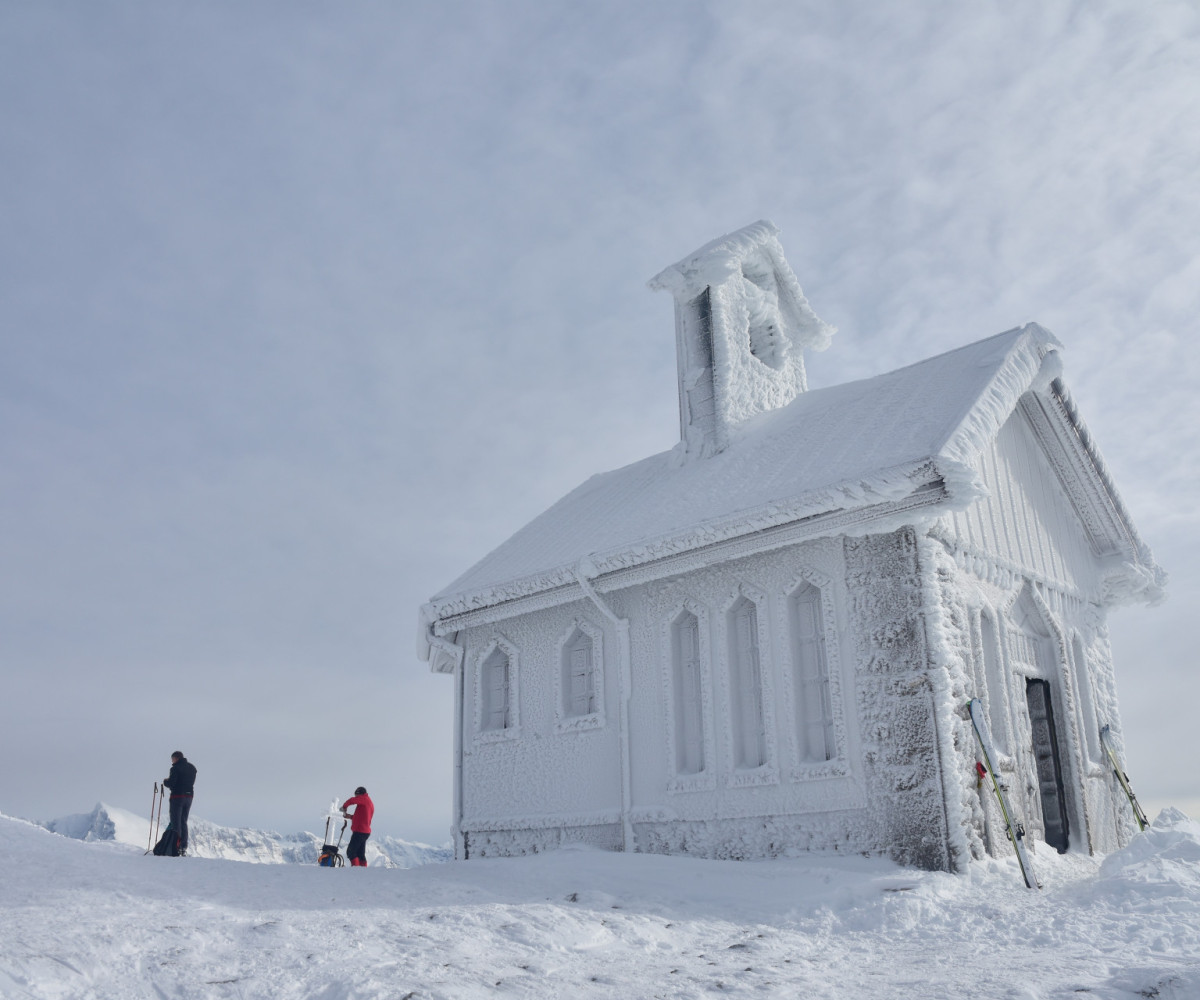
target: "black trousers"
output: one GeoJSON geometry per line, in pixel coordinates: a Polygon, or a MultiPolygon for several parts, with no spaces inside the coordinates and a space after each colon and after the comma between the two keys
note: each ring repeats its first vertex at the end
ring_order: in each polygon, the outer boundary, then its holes
{"type": "Polygon", "coordinates": [[[370,833],[353,832],[348,845],[346,855],[348,859],[360,859],[365,866],[366,862],[365,849],[370,833]]]}
{"type": "Polygon", "coordinates": [[[193,799],[191,795],[176,796],[172,795],[169,800],[170,814],[170,826],[177,832],[179,849],[181,853],[187,850],[188,843],[188,827],[187,823],[193,799]]]}

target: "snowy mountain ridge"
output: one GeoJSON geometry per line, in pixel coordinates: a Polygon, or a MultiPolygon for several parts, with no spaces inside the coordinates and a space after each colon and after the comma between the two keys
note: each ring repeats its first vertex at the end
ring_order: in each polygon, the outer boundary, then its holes
{"type": "MultiPolygon", "coordinates": [[[[189,820],[190,856],[270,864],[315,864],[325,837],[307,831],[289,834],[245,828],[229,828],[198,818],[189,820]]],[[[91,812],[74,814],[38,823],[51,832],[77,840],[112,843],[145,850],[151,839],[149,819],[101,802],[91,812]]],[[[453,852],[450,846],[438,847],[385,836],[373,836],[367,846],[368,865],[408,868],[450,860],[453,852]]],[[[341,846],[344,855],[349,837],[347,832],[341,846]]],[[[159,832],[167,827],[167,819],[164,814],[159,832]]],[[[340,821],[333,829],[340,830],[340,821]]]]}

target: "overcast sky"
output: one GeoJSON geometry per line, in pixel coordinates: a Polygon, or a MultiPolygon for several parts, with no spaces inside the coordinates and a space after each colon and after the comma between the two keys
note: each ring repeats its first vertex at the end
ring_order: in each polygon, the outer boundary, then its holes
{"type": "Polygon", "coordinates": [[[178,747],[199,766],[195,815],[230,825],[316,830],[328,801],[364,783],[377,799],[377,831],[442,843],[451,814],[452,682],[415,659],[417,607],[584,477],[671,447],[677,438],[672,301],[645,280],[708,240],[763,217],[772,220],[814,310],[839,330],[830,349],[807,360],[812,387],[873,375],[1036,319],[1065,342],[1066,379],[1142,534],[1171,576],[1166,604],[1118,610],[1111,620],[1132,780],[1145,801],[1200,810],[1195,623],[1200,592],[1200,365],[1200,13],[1192,1],[786,2],[430,3],[53,2],[0,4],[0,813],[40,819],[88,809],[99,800],[140,812],[178,747]]]}

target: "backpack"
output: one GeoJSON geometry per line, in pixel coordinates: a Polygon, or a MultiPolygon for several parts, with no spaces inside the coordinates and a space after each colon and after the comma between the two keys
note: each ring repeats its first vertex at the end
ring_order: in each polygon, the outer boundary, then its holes
{"type": "Polygon", "coordinates": [[[173,828],[168,827],[152,850],[155,856],[170,856],[174,857],[179,855],[178,834],[173,828]]]}
{"type": "Polygon", "coordinates": [[[337,846],[329,844],[324,844],[318,858],[318,865],[324,867],[344,867],[344,860],[339,851],[337,846]]]}

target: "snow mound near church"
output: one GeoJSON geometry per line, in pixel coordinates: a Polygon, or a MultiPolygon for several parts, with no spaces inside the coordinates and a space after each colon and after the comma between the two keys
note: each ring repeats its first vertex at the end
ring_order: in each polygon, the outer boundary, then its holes
{"type": "Polygon", "coordinates": [[[1175,891],[1181,888],[1190,890],[1200,899],[1200,825],[1175,808],[1168,808],[1161,811],[1149,829],[1133,839],[1127,847],[1107,857],[1101,868],[1100,879],[1116,881],[1146,889],[1162,887],[1175,891]]]}

